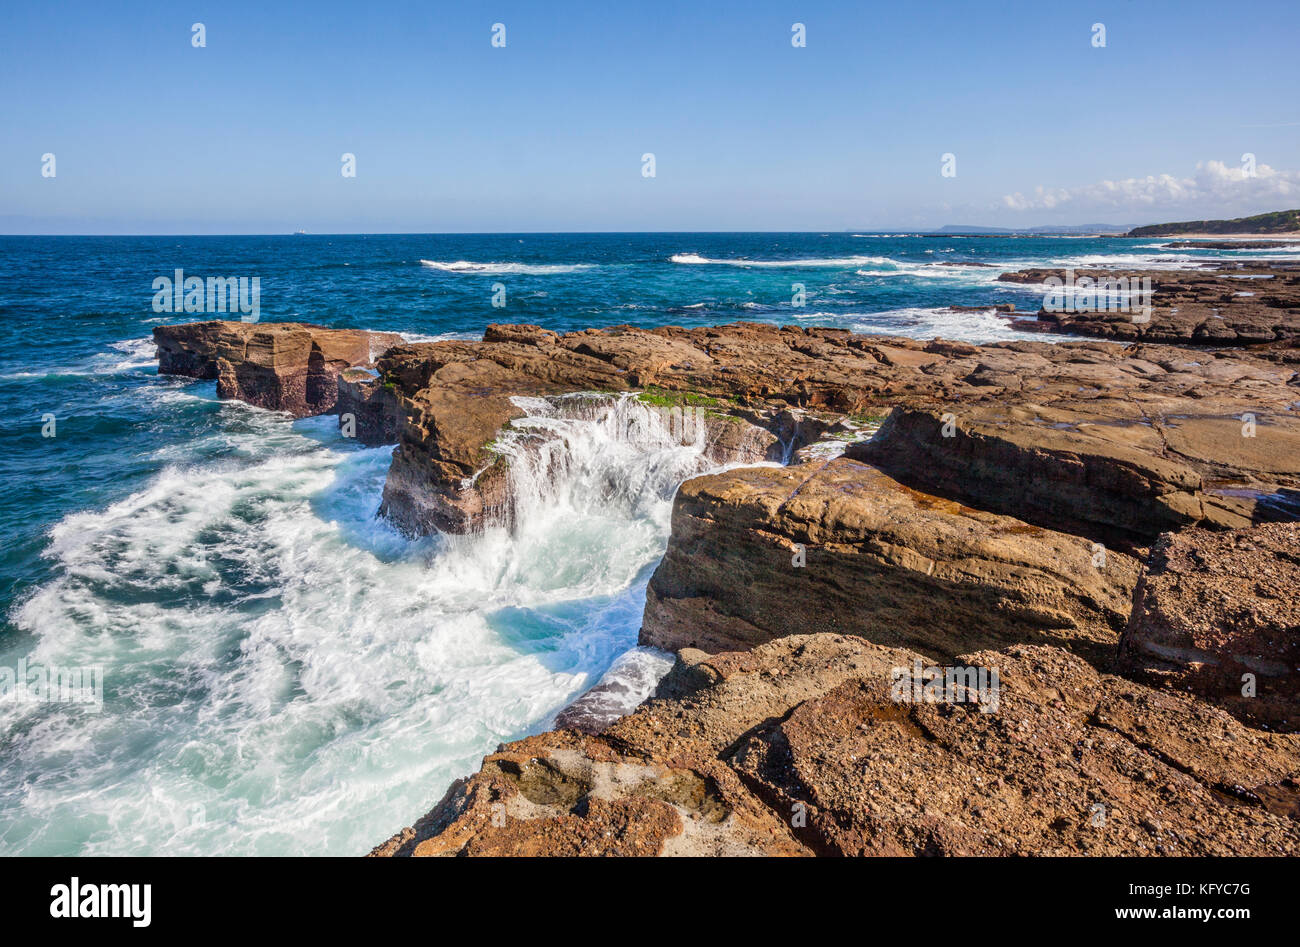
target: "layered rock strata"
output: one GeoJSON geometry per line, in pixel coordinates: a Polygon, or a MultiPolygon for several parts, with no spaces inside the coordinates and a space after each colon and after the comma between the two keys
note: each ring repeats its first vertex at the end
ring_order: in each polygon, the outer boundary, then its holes
{"type": "Polygon", "coordinates": [[[859,635],[877,643],[913,649],[935,659],[1024,642],[1064,644],[1103,662],[1126,624],[1138,563],[1123,554],[1098,555],[1090,541],[911,490],[863,462],[841,459],[781,468],[746,468],[690,480],[681,487],[674,506],[670,546],[649,584],[640,643],[672,651],[689,646],[711,652],[744,649],[781,636],[818,632],[859,635]]]}
{"type": "MultiPolygon", "coordinates": [[[[611,724],[605,711],[561,714],[565,728],[502,747],[421,821],[376,850],[380,854],[1295,854],[1300,762],[1294,729],[1297,630],[1290,598],[1300,506],[1300,352],[1277,333],[1261,347],[1247,301],[1224,348],[1100,342],[967,344],[746,324],[695,329],[626,327],[561,334],[531,326],[491,326],[482,340],[393,345],[390,338],[309,327],[205,323],[159,329],[160,371],[217,379],[219,394],[302,415],[334,411],[364,444],[396,443],[382,511],[409,532],[466,531],[511,519],[510,456],[500,441],[528,445],[513,427],[541,397],[552,410],[601,410],[626,398],[716,461],[785,461],[691,479],[677,493],[669,549],[650,582],[641,640],[679,652],[677,665],[645,706],[611,724]],[[919,666],[998,669],[997,708],[899,695],[896,669],[919,666]]],[[[1290,325],[1289,292],[1281,282],[1262,303],[1274,327],[1290,325]]],[[[1208,282],[1175,276],[1180,308],[1205,302],[1208,282]]],[[[1173,336],[1200,344],[1208,337],[1196,327],[1173,336]]]]}
{"type": "Polygon", "coordinates": [[[239,400],[271,410],[286,411],[300,418],[333,412],[338,396],[340,374],[347,369],[368,364],[379,354],[399,341],[397,334],[333,329],[298,323],[251,323],[223,321],[154,327],[160,373],[216,380],[218,398],[239,400]]]}

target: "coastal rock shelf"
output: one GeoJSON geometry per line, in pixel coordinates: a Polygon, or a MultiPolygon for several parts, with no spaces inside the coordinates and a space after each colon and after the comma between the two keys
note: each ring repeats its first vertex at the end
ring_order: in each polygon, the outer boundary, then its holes
{"type": "Polygon", "coordinates": [[[1300,854],[1300,826],[1294,811],[1300,736],[1251,731],[1217,708],[1103,673],[1057,647],[1024,645],[960,656],[960,664],[999,669],[1000,688],[996,713],[968,703],[897,701],[894,670],[930,663],[926,657],[850,636],[823,634],[782,637],[748,651],[714,654],[685,649],[653,699],[597,736],[557,730],[503,746],[470,778],[457,781],[429,815],[376,848],[372,855],[1155,855],[1300,854]]]}
{"type": "Polygon", "coordinates": [[[1120,666],[1125,672],[1146,681],[1164,683],[1218,702],[1243,718],[1278,728],[1295,727],[1300,681],[1300,605],[1295,596],[1300,587],[1300,523],[1281,523],[1223,533],[1194,529],[1163,537],[1154,550],[1136,593],[1131,619],[1120,645],[1120,666]]]}
{"type": "MultiPolygon", "coordinates": [[[[1290,344],[1296,275],[1276,265],[1265,282],[1214,272],[1164,274],[1156,292],[1182,293],[1162,332],[1196,347],[1142,341],[1008,342],[985,346],[746,323],[694,329],[618,327],[561,334],[528,325],[490,325],[482,340],[406,344],[387,334],[284,324],[205,323],[156,329],[161,372],[217,379],[219,394],[300,416],[333,412],[363,444],[395,444],[380,511],[411,535],[513,525],[517,473],[547,440],[536,420],[624,412],[623,422],[700,451],[696,467],[750,464],[687,479],[675,497],[668,549],[649,583],[640,642],[677,652],[677,664],[646,703],[626,717],[562,713],[563,727],[501,748],[422,820],[378,848],[374,854],[1039,854],[1294,854],[1300,851],[1300,688],[1296,688],[1300,627],[1290,601],[1300,559],[1300,350],[1290,344]],[[899,698],[896,670],[918,664],[997,669],[997,707],[899,698]],[[1215,337],[1177,318],[1227,286],[1260,288],[1215,337]]],[[[1087,334],[1097,327],[1063,320],[1056,327],[1087,334]]],[[[1013,275],[1032,284],[1049,270],[1013,275]]]]}
{"type": "MultiPolygon", "coordinates": [[[[1100,309],[1075,312],[1039,311],[1036,320],[1018,318],[1013,325],[1022,330],[1097,336],[1117,340],[1202,345],[1246,345],[1276,342],[1290,344],[1300,337],[1300,264],[1285,262],[1245,262],[1207,263],[1202,269],[1187,270],[1074,269],[1074,280],[1149,279],[1152,292],[1150,321],[1136,322],[1131,312],[1100,309]]],[[[1065,282],[1068,273],[1061,269],[1029,269],[999,275],[998,281],[1039,286],[1054,278],[1065,282]]]]}

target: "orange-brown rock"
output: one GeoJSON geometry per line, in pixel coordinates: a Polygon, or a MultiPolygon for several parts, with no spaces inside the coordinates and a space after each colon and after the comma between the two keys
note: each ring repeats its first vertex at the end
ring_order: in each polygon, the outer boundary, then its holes
{"type": "Polygon", "coordinates": [[[228,321],[207,322],[154,327],[153,333],[158,353],[160,373],[217,379],[217,397],[238,400],[268,409],[286,411],[300,417],[331,413],[337,400],[339,374],[348,368],[370,364],[373,359],[400,339],[395,334],[333,329],[298,323],[251,323],[228,321]]]}
{"type": "Polygon", "coordinates": [[[897,408],[870,442],[852,446],[847,453],[879,466],[911,486],[1048,527],[1073,531],[1119,547],[1148,546],[1161,532],[1197,525],[1231,528],[1300,515],[1300,416],[1295,409],[1296,375],[1292,365],[1217,358],[1195,365],[1162,352],[1134,351],[1128,361],[1135,367],[1148,366],[1150,383],[1114,384],[1111,366],[1085,391],[1061,391],[1045,386],[1013,398],[897,408]]]}
{"type": "Polygon", "coordinates": [[[374,850],[375,855],[657,854],[1026,855],[1292,855],[1300,853],[1300,825],[1295,816],[1300,736],[1252,732],[1217,708],[1100,673],[1079,658],[1050,646],[1018,646],[956,658],[960,664],[998,670],[996,705],[900,700],[898,673],[925,658],[853,637],[825,634],[780,638],[747,652],[710,655],[687,648],[653,699],[597,737],[557,730],[504,746],[486,758],[481,771],[457,783],[430,814],[374,850]]]}
{"type": "Polygon", "coordinates": [[[1088,540],[915,491],[866,464],[841,458],[786,467],[743,468],[686,481],[675,498],[669,547],[649,584],[640,642],[667,650],[689,647],[712,651],[741,650],[781,636],[821,632],[855,634],[880,644],[909,648],[934,658],[1023,642],[1059,644],[1077,650],[1099,664],[1107,661],[1127,620],[1138,563],[1122,553],[1099,554],[1088,540]]]}

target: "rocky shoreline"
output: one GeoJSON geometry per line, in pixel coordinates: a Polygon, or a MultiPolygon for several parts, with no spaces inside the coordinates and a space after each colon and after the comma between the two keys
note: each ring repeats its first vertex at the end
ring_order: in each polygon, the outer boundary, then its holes
{"type": "MultiPolygon", "coordinates": [[[[1156,306],[1149,324],[1111,313],[1044,313],[1016,324],[1122,341],[1008,342],[981,346],[748,323],[694,329],[618,327],[561,334],[530,325],[491,325],[481,341],[404,342],[390,334],[279,323],[210,322],[155,328],[161,373],[217,379],[218,395],[301,416],[337,414],[345,433],[369,445],[396,444],[380,512],[407,533],[470,532],[514,517],[504,436],[525,413],[521,399],[549,399],[560,410],[597,410],[610,399],[633,398],[684,443],[701,444],[711,462],[748,465],[687,480],[675,499],[669,548],[650,581],[640,642],[677,653],[677,663],[646,704],[612,723],[562,715],[565,727],[501,747],[422,819],[372,854],[1297,854],[1300,849],[1300,617],[1293,600],[1300,560],[1300,266],[1250,263],[1153,274],[1156,306]],[[920,668],[996,671],[994,688],[959,687],[935,698],[920,685],[920,668]],[[916,690],[899,686],[900,669],[918,668],[916,690]]],[[[1029,269],[1000,279],[1036,285],[1055,273],[1029,269]]]]}

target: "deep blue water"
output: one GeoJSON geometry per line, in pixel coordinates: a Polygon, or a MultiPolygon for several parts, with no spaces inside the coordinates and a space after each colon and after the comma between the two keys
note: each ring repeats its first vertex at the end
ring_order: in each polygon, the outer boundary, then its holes
{"type": "MultiPolygon", "coordinates": [[[[1005,320],[988,312],[955,314],[940,307],[1011,302],[1036,311],[1036,290],[994,282],[999,271],[1026,266],[1143,262],[1175,266],[1216,254],[1160,250],[1158,240],[753,234],[0,238],[0,668],[35,663],[104,667],[104,708],[0,703],[0,853],[357,853],[416,818],[495,743],[536,729],[634,644],[646,578],[663,549],[671,484],[648,488],[642,461],[597,431],[573,435],[590,468],[617,469],[628,484],[627,508],[604,510],[576,483],[562,499],[541,499],[522,535],[407,542],[374,516],[390,449],[364,450],[338,437],[330,418],[298,421],[215,399],[214,383],[157,376],[148,335],[155,325],[206,317],[154,312],[152,281],[181,267],[187,275],[260,277],[260,318],[401,331],[422,338],[479,334],[491,322],[530,322],[558,330],[614,325],[705,325],[742,319],[984,341],[1017,337],[1005,320]],[[792,306],[795,283],[803,284],[807,305],[792,306]],[[492,307],[496,283],[505,287],[506,306],[492,307]],[[54,437],[41,436],[47,415],[55,416],[54,437]]],[[[664,469],[689,472],[693,458],[673,456],[664,469]]]]}

